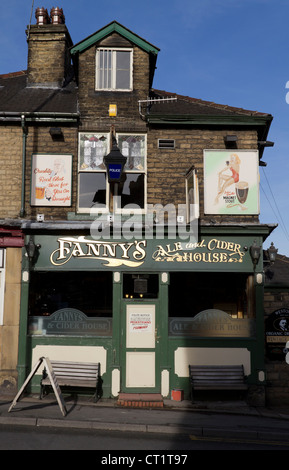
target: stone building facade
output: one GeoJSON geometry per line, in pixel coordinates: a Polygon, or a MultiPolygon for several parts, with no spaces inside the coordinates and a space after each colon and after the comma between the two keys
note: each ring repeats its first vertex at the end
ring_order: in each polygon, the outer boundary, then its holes
{"type": "MultiPolygon", "coordinates": [[[[270,114],[231,107],[154,89],[153,82],[159,48],[114,21],[77,44],[73,45],[62,11],[58,9],[50,17],[45,9],[36,9],[37,24],[27,30],[28,54],[28,70],[0,76],[0,132],[3,191],[1,195],[1,230],[12,230],[19,243],[12,248],[0,238],[5,255],[1,273],[5,274],[4,319],[0,327],[2,342],[10,340],[5,327],[13,323],[13,355],[8,355],[4,346],[0,364],[1,381],[8,388],[20,386],[34,363],[41,356],[91,362],[100,362],[104,397],[119,397],[131,392],[139,396],[147,393],[169,398],[173,389],[183,389],[185,398],[190,396],[188,364],[243,364],[252,402],[264,403],[266,369],[264,360],[263,271],[262,245],[275,226],[259,224],[259,168],[272,118],[270,114]],[[121,181],[109,183],[104,157],[110,154],[115,141],[126,162],[121,181]],[[243,160],[243,176],[249,180],[250,189],[239,186],[239,171],[233,169],[243,160]],[[17,293],[12,313],[8,303],[14,289],[17,293]],[[254,245],[260,249],[258,258],[251,257],[254,245]]],[[[32,384],[32,390],[39,389],[38,377],[32,384]]]]}

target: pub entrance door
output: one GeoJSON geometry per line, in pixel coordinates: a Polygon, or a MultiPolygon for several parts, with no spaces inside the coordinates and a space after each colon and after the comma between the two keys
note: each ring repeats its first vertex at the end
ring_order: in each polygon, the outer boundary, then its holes
{"type": "Polygon", "coordinates": [[[121,392],[142,393],[160,393],[160,383],[159,350],[160,345],[159,324],[159,310],[157,301],[139,301],[133,302],[127,301],[123,303],[121,333],[121,355],[122,359],[121,388],[121,392]]]}

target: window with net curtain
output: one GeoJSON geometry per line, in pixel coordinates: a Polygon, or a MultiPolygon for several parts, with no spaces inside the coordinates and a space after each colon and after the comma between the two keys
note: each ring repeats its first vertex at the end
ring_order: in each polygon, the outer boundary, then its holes
{"type": "MultiPolygon", "coordinates": [[[[107,180],[107,172],[103,160],[105,155],[109,152],[110,146],[110,138],[109,134],[95,133],[80,133],[79,140],[78,211],[83,213],[95,210],[102,212],[108,211],[109,207],[110,192],[110,187],[107,180]]],[[[132,204],[141,211],[145,209],[146,195],[146,134],[115,134],[120,151],[127,159],[121,181],[114,189],[114,196],[118,196],[115,201],[115,206],[116,210],[123,211],[132,204]]]]}
{"type": "Polygon", "coordinates": [[[99,48],[96,53],[96,90],[111,90],[128,91],[132,90],[132,49],[117,49],[99,48]]]}

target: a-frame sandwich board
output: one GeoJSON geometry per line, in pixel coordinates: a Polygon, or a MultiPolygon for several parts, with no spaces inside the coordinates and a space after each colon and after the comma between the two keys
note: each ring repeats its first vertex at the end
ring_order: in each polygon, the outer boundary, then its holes
{"type": "Polygon", "coordinates": [[[8,411],[9,413],[13,407],[14,407],[24,391],[26,387],[32,378],[35,374],[42,363],[46,366],[46,370],[52,386],[60,408],[63,416],[66,416],[67,412],[66,408],[57,379],[54,372],[49,358],[41,357],[33,368],[25,381],[23,385],[15,397],[8,411]]]}

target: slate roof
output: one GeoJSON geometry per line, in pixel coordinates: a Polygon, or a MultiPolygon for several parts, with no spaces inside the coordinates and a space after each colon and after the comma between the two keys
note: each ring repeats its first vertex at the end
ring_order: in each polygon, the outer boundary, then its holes
{"type": "MultiPolygon", "coordinates": [[[[21,71],[4,75],[0,75],[0,113],[77,113],[78,108],[77,93],[77,86],[73,78],[66,86],[56,88],[50,88],[43,86],[27,86],[27,71],[21,71]]],[[[152,89],[150,98],[178,98],[172,102],[165,101],[150,105],[147,113],[151,116],[157,115],[192,116],[225,116],[229,118],[238,116],[259,117],[271,120],[272,116],[268,114],[220,104],[164,91],[152,89]]]]}
{"type": "Polygon", "coordinates": [[[266,117],[271,118],[271,114],[248,110],[241,108],[225,105],[190,97],[155,89],[152,89],[151,99],[166,98],[178,98],[171,103],[169,102],[160,102],[151,105],[149,112],[151,114],[180,114],[184,115],[188,114],[193,115],[218,115],[235,116],[240,115],[247,116],[266,117]]]}
{"type": "Polygon", "coordinates": [[[22,71],[4,75],[0,75],[0,113],[69,113],[77,113],[77,91],[75,83],[73,80],[65,86],[61,88],[50,88],[37,86],[27,87],[27,71],[22,71]]]}

